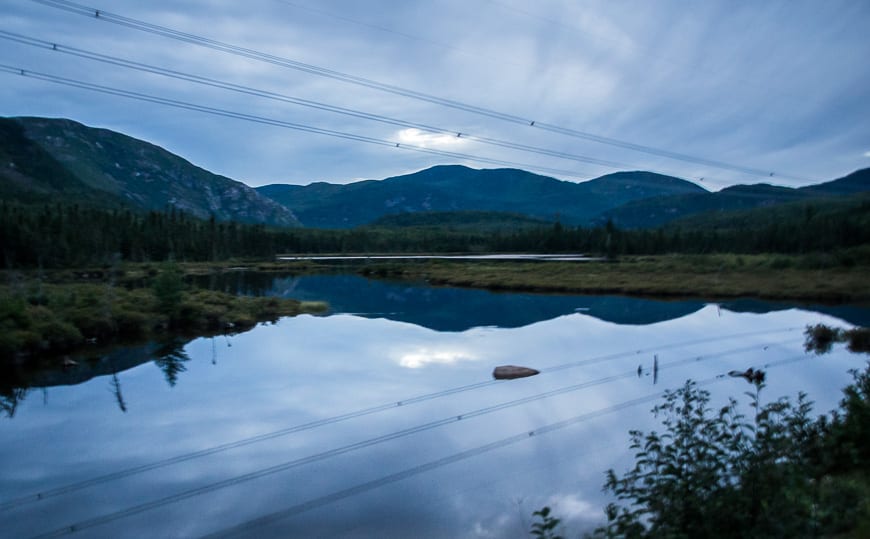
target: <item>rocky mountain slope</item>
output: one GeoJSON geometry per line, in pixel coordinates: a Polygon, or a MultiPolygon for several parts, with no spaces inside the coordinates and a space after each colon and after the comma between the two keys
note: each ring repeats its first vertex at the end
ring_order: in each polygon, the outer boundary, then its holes
{"type": "Polygon", "coordinates": [[[174,208],[201,218],[208,218],[213,215],[219,220],[285,226],[298,226],[298,221],[290,210],[261,195],[243,183],[211,173],[155,145],[110,130],[93,128],[65,119],[29,118],[0,118],[0,192],[8,199],[30,202],[45,200],[73,201],[104,206],[120,206],[141,210],[163,210],[174,208]]]}

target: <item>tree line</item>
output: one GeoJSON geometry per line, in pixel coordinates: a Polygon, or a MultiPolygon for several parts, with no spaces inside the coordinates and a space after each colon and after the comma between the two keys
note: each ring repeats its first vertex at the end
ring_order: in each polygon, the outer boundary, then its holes
{"type": "Polygon", "coordinates": [[[602,226],[586,227],[555,224],[503,231],[455,227],[361,227],[345,230],[294,228],[277,229],[261,225],[198,219],[176,209],[139,213],[124,209],[110,210],[60,203],[38,206],[18,205],[4,202],[0,207],[0,260],[3,268],[68,267],[106,263],[119,259],[132,262],[187,261],[216,261],[234,258],[268,258],[281,253],[355,253],[576,252],[616,257],[620,255],[682,253],[771,253],[796,254],[843,251],[870,244],[870,204],[862,204],[853,211],[789,214],[760,226],[750,223],[742,226],[681,228],[677,227],[637,230],[620,229],[609,222],[602,226]]]}

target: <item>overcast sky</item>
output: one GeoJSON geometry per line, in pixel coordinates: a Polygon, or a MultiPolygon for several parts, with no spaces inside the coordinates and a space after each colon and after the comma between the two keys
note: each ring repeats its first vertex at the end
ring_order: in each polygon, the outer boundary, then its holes
{"type": "Polygon", "coordinates": [[[410,145],[517,163],[533,171],[559,170],[558,178],[580,181],[618,170],[644,169],[675,175],[715,190],[731,184],[764,182],[795,186],[833,179],[870,165],[870,24],[870,1],[751,1],[407,0],[83,0],[88,7],[352,76],[611,139],[767,172],[754,174],[663,157],[549,132],[536,126],[503,121],[222,52],[113,24],[110,17],[83,16],[29,0],[2,0],[0,30],[59,44],[60,52],[0,39],[0,65],[251,115],[397,143],[400,147],[369,144],[117,97],[0,72],[0,115],[62,117],[118,131],[155,143],[207,169],[256,186],[271,183],[345,182],[388,177],[450,162],[491,169],[494,165],[463,158],[424,154],[401,147],[410,145]],[[466,136],[434,134],[191,83],[71,56],[62,52],[67,46],[288,96],[450,130],[466,136]],[[613,162],[607,166],[494,146],[469,139],[468,134],[613,162]]]}

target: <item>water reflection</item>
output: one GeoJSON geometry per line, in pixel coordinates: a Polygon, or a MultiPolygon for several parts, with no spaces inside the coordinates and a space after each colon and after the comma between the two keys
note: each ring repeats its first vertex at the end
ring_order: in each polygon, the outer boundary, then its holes
{"type": "Polygon", "coordinates": [[[0,391],[0,407],[7,418],[13,418],[20,403],[26,395],[27,389],[22,387],[3,387],[0,391]]]}
{"type": "MultiPolygon", "coordinates": [[[[413,285],[407,283],[368,279],[350,274],[315,276],[298,276],[259,272],[237,271],[200,277],[196,279],[198,285],[231,293],[260,296],[265,295],[328,302],[333,313],[351,313],[370,318],[383,318],[411,323],[439,331],[463,331],[475,327],[487,326],[515,328],[577,312],[619,324],[650,324],[683,317],[698,311],[708,302],[697,300],[657,300],[619,296],[589,296],[546,294],[495,293],[490,291],[413,285]],[[455,311],[459,306],[463,312],[458,317],[455,311]]],[[[764,313],[800,307],[839,318],[853,325],[870,326],[870,309],[860,306],[803,304],[742,299],[720,302],[721,308],[734,312],[764,313]]]]}
{"type": "MultiPolygon", "coordinates": [[[[177,382],[179,374],[186,371],[185,362],[191,361],[184,348],[186,342],[180,339],[173,339],[159,345],[154,353],[155,357],[154,362],[163,372],[166,380],[170,387],[174,387],[177,382]]],[[[213,354],[213,362],[217,362],[216,361],[213,354]]]]}
{"type": "MultiPolygon", "coordinates": [[[[31,390],[80,385],[96,378],[111,377],[110,390],[114,396],[120,410],[126,412],[127,406],[121,390],[121,383],[118,375],[141,365],[152,362],[162,371],[168,385],[172,387],[177,383],[180,375],[186,371],[185,363],[191,360],[185,349],[191,339],[174,338],[163,342],[155,342],[137,345],[121,345],[110,349],[84,354],[60,364],[56,361],[44,364],[6,365],[0,377],[0,404],[5,415],[11,419],[18,405],[31,390]]],[[[212,361],[216,362],[216,351],[212,356],[212,361]]]]}
{"type": "MultiPolygon", "coordinates": [[[[769,399],[806,390],[821,412],[834,407],[849,376],[846,371],[864,361],[837,347],[827,357],[803,352],[803,327],[822,321],[841,326],[844,320],[794,307],[767,313],[739,312],[714,305],[666,303],[654,314],[655,302],[635,304],[655,323],[618,324],[591,309],[600,298],[542,297],[539,307],[528,297],[441,289],[404,290],[407,286],[375,282],[379,296],[395,285],[413,306],[398,316],[342,314],[288,318],[234,337],[232,348],[216,337],[123,350],[82,361],[68,372],[29,373],[25,381],[48,388],[48,401],[2,391],[5,420],[0,460],[16,464],[0,470],[0,525],[9,536],[30,536],[76,525],[81,537],[194,537],[228,528],[274,513],[281,517],[241,530],[251,536],[462,537],[526,537],[531,510],[550,504],[570,524],[573,536],[601,519],[603,470],[621,469],[630,461],[627,430],[653,425],[647,410],[661,390],[679,386],[687,378],[712,380],[716,399],[743,395],[745,381],[727,377],[728,371],[766,368],[769,399]],[[494,365],[523,364],[541,370],[539,376],[509,381],[491,380],[494,365]],[[539,314],[520,325],[496,326],[497,310],[525,306],[539,314]],[[449,331],[437,331],[421,321],[453,321],[449,331]],[[445,290],[457,296],[440,304],[426,299],[445,290]],[[421,304],[441,311],[439,318],[427,317],[421,304]],[[473,312],[477,305],[492,305],[484,315],[473,312]],[[563,422],[564,429],[540,429],[563,422]]],[[[304,280],[271,283],[268,290],[312,290],[304,280]]],[[[351,297],[344,306],[364,306],[351,297]]]]}
{"type": "Polygon", "coordinates": [[[123,395],[119,378],[118,379],[117,373],[113,373],[112,376],[111,383],[112,391],[115,397],[118,404],[119,409],[123,412],[127,412],[127,406],[125,401],[123,395]]]}
{"type": "Polygon", "coordinates": [[[421,286],[395,282],[371,280],[355,275],[335,275],[294,277],[252,272],[236,272],[199,278],[198,284],[229,292],[253,295],[268,295],[316,301],[327,301],[333,313],[350,313],[369,318],[385,318],[414,324],[438,331],[463,331],[475,327],[489,326],[507,328],[515,328],[577,312],[620,324],[648,324],[681,317],[695,312],[705,306],[703,301],[661,301],[615,296],[590,296],[539,294],[498,293],[482,290],[421,286]],[[456,309],[462,309],[461,315],[457,315],[456,309]]]}

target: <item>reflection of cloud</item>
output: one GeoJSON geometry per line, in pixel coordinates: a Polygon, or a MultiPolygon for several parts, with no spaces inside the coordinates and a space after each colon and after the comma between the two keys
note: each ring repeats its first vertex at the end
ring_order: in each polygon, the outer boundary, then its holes
{"type": "Polygon", "coordinates": [[[444,134],[428,133],[415,128],[410,128],[399,131],[397,135],[400,142],[423,147],[433,147],[438,148],[459,146],[465,144],[468,140],[454,134],[452,135],[444,134]]]}
{"type": "Polygon", "coordinates": [[[870,157],[870,151],[868,151],[863,154],[865,158],[866,157],[870,157]]]}
{"type": "Polygon", "coordinates": [[[429,364],[452,364],[460,361],[477,359],[473,355],[463,352],[455,350],[434,350],[426,348],[421,348],[413,352],[401,355],[399,359],[399,365],[408,368],[419,368],[429,364]]]}

